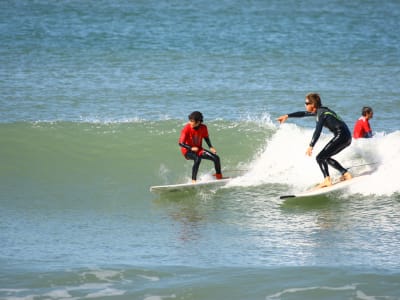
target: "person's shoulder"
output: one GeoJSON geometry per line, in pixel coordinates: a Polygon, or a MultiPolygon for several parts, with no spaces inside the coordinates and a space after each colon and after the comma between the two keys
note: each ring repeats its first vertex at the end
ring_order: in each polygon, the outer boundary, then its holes
{"type": "Polygon", "coordinates": [[[322,106],[318,108],[317,111],[325,112],[329,111],[333,111],[328,107],[324,106],[322,106]]]}
{"type": "Polygon", "coordinates": [[[322,107],[317,108],[316,113],[315,111],[315,115],[319,116],[318,117],[329,111],[330,110],[326,107],[320,106],[322,107]]]}
{"type": "Polygon", "coordinates": [[[183,126],[182,131],[186,131],[191,130],[191,127],[189,123],[188,123],[183,126]]]}
{"type": "Polygon", "coordinates": [[[207,125],[206,125],[202,123],[203,124],[200,124],[199,129],[205,137],[206,136],[208,135],[208,130],[207,125]]]}
{"type": "Polygon", "coordinates": [[[359,116],[358,122],[361,122],[359,123],[364,122],[368,122],[367,118],[365,116],[361,116],[360,118],[359,116]]]}

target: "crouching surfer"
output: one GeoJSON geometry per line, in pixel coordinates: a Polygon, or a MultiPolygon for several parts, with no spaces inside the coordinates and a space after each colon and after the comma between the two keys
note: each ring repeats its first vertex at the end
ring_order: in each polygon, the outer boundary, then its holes
{"type": "Polygon", "coordinates": [[[216,179],[222,179],[221,166],[219,157],[216,153],[216,149],[212,145],[209,136],[207,126],[203,122],[203,117],[202,113],[198,111],[193,111],[188,117],[189,121],[183,128],[179,140],[179,146],[181,147],[181,151],[183,155],[186,159],[194,161],[192,169],[192,182],[195,183],[197,179],[197,175],[201,161],[204,159],[210,160],[214,162],[215,171],[216,173],[215,175],[216,179]],[[209,148],[209,151],[202,148],[202,142],[203,138],[205,140],[209,148]]]}

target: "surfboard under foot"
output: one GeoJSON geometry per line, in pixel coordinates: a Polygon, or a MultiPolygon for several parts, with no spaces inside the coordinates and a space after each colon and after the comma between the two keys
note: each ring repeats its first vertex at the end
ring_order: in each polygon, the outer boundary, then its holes
{"type": "Polygon", "coordinates": [[[170,192],[187,190],[194,189],[202,187],[205,187],[222,186],[228,183],[232,178],[222,178],[224,179],[205,181],[199,181],[195,183],[186,183],[167,185],[152,186],[150,187],[150,191],[155,193],[170,192]]]}
{"type": "Polygon", "coordinates": [[[357,182],[358,182],[364,179],[370,175],[362,175],[360,176],[354,177],[353,179],[344,181],[339,181],[335,182],[332,186],[327,187],[308,190],[304,192],[301,192],[296,194],[284,195],[280,196],[280,199],[295,198],[301,198],[310,197],[327,194],[336,191],[342,190],[357,182]]]}

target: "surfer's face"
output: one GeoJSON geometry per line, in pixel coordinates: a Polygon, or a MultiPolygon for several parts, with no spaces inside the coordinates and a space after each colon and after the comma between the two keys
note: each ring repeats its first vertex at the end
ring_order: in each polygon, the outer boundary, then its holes
{"type": "Polygon", "coordinates": [[[190,123],[191,127],[195,129],[196,128],[200,125],[201,122],[200,121],[190,120],[189,121],[189,125],[190,123]]]}
{"type": "Polygon", "coordinates": [[[313,112],[315,111],[315,107],[313,103],[314,102],[312,102],[307,98],[305,98],[305,106],[307,111],[309,112],[313,112]]]}

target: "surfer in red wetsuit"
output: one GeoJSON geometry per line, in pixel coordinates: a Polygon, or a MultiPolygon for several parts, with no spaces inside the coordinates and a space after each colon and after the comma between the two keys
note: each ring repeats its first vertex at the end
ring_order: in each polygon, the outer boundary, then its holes
{"type": "Polygon", "coordinates": [[[362,108],[362,113],[361,111],[362,116],[358,119],[354,126],[353,134],[353,138],[357,139],[358,138],[371,138],[372,136],[372,130],[370,126],[369,121],[373,116],[373,111],[371,107],[366,106],[362,108]]]}
{"type": "Polygon", "coordinates": [[[329,173],[328,164],[338,170],[342,175],[340,180],[348,180],[352,178],[351,174],[338,162],[331,157],[337,154],[351,144],[352,139],[351,134],[347,126],[336,113],[326,107],[322,106],[321,100],[319,94],[311,93],[306,96],[305,101],[306,110],[280,116],[277,120],[281,123],[285,122],[290,117],[297,117],[316,116],[316,125],[314,133],[309,146],[306,151],[307,156],[311,156],[313,148],[320,136],[323,127],[328,128],[335,136],[330,140],[316,157],[317,162],[324,176],[324,181],[318,185],[319,188],[331,186],[332,182],[329,173]]]}
{"type": "Polygon", "coordinates": [[[179,140],[179,145],[181,148],[182,153],[186,159],[191,160],[195,160],[192,169],[192,182],[195,183],[197,179],[197,175],[202,158],[203,159],[207,159],[213,161],[214,163],[216,173],[215,175],[216,179],[222,179],[220,159],[216,153],[216,149],[212,145],[209,136],[207,126],[203,124],[203,117],[202,113],[198,111],[193,111],[188,117],[189,121],[187,125],[185,125],[181,132],[179,140]],[[202,148],[202,142],[203,138],[205,140],[210,150],[211,151],[206,150],[202,148]]]}

